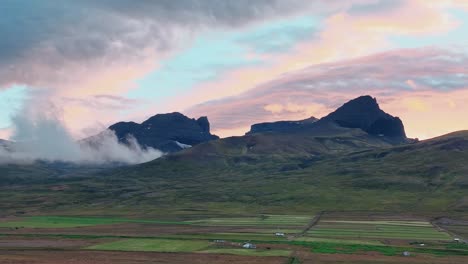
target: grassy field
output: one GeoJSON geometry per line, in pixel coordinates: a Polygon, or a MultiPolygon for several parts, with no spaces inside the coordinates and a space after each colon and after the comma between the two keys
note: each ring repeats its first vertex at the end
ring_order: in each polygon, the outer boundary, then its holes
{"type": "Polygon", "coordinates": [[[216,226],[274,226],[304,226],[308,224],[312,218],[311,216],[284,215],[259,215],[261,216],[253,217],[227,218],[212,218],[193,221],[189,221],[189,223],[197,225],[216,226]]]}
{"type": "Polygon", "coordinates": [[[323,221],[306,233],[306,237],[338,238],[347,239],[394,239],[409,240],[424,241],[439,240],[446,241],[451,240],[451,236],[447,233],[436,229],[429,222],[411,221],[323,221]]]}
{"type": "Polygon", "coordinates": [[[333,243],[350,244],[371,245],[383,245],[383,243],[377,240],[371,240],[367,239],[363,240],[353,239],[331,238],[311,237],[309,236],[300,236],[302,237],[295,238],[294,241],[311,242],[318,242],[333,243]]]}
{"type": "Polygon", "coordinates": [[[97,245],[89,247],[86,249],[101,250],[130,251],[143,251],[166,252],[190,252],[199,251],[206,248],[210,246],[209,242],[201,240],[186,240],[164,239],[124,239],[126,240],[121,240],[97,245]]]}
{"type": "Polygon", "coordinates": [[[163,252],[173,253],[182,252],[194,252],[216,254],[226,254],[250,256],[289,256],[292,252],[289,250],[275,249],[266,250],[268,249],[256,249],[230,248],[217,248],[210,242],[203,240],[193,240],[161,239],[126,239],[100,244],[88,247],[85,249],[98,250],[125,251],[140,251],[163,252]]]}
{"type": "Polygon", "coordinates": [[[288,250],[275,249],[269,250],[255,250],[247,249],[227,248],[222,248],[218,249],[212,249],[200,251],[200,253],[205,253],[226,254],[240,255],[249,256],[282,256],[286,257],[290,255],[292,251],[288,250]]]}
{"type": "Polygon", "coordinates": [[[11,221],[0,222],[0,227],[13,227],[36,228],[63,228],[80,227],[100,225],[107,225],[123,223],[139,223],[162,224],[169,224],[173,225],[182,224],[187,224],[187,223],[175,221],[169,221],[147,220],[135,219],[113,218],[91,217],[76,217],[54,216],[34,216],[32,217],[26,217],[11,221]]]}
{"type": "Polygon", "coordinates": [[[218,239],[228,240],[241,241],[248,241],[252,240],[257,241],[285,241],[288,239],[285,237],[278,237],[273,234],[251,233],[207,233],[203,234],[194,234],[174,235],[170,236],[176,238],[178,237],[188,239],[209,239],[213,240],[218,239]]]}
{"type": "Polygon", "coordinates": [[[430,254],[436,256],[468,256],[468,250],[462,249],[455,249],[450,246],[450,244],[442,248],[426,248],[418,247],[390,246],[386,245],[382,246],[376,245],[348,244],[340,243],[315,242],[310,244],[305,243],[301,245],[303,245],[311,248],[312,252],[316,253],[329,254],[363,254],[367,253],[374,252],[387,256],[401,256],[404,251],[411,252],[414,254],[430,254]]]}

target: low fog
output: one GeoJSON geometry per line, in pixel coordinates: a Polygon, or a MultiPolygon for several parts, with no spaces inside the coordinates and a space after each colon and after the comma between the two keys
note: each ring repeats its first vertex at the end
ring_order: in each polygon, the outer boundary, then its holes
{"type": "Polygon", "coordinates": [[[96,136],[86,140],[77,141],[73,138],[60,118],[59,112],[50,102],[44,103],[38,103],[37,100],[27,99],[24,104],[25,106],[16,115],[12,117],[13,129],[13,134],[11,138],[12,144],[7,144],[7,146],[0,146],[0,163],[31,163],[38,160],[54,162],[55,161],[89,164],[121,163],[134,164],[146,162],[160,157],[164,154],[158,150],[150,148],[143,149],[134,138],[129,138],[129,145],[120,143],[113,131],[108,130],[103,132],[96,136]]]}

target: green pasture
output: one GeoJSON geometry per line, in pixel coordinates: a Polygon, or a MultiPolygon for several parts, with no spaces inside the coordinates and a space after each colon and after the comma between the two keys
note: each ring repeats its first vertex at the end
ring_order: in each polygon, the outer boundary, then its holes
{"type": "Polygon", "coordinates": [[[210,246],[210,242],[201,240],[187,240],[165,239],[128,239],[120,240],[112,242],[100,244],[89,247],[86,249],[101,250],[124,251],[143,251],[166,252],[192,252],[197,251],[208,248],[210,246]]]}
{"type": "Polygon", "coordinates": [[[205,233],[203,234],[184,234],[170,235],[170,237],[178,238],[191,239],[199,239],[216,240],[218,239],[223,240],[246,241],[285,241],[288,239],[285,237],[279,237],[272,234],[250,233],[205,233]]]}
{"type": "Polygon", "coordinates": [[[125,223],[138,223],[161,224],[172,224],[170,225],[187,224],[183,222],[171,221],[145,220],[137,219],[113,218],[91,217],[79,217],[57,216],[33,216],[31,217],[26,217],[11,221],[0,222],[0,227],[8,227],[12,228],[16,227],[29,228],[67,228],[80,227],[100,225],[107,225],[125,223]]]}
{"type": "Polygon", "coordinates": [[[323,221],[307,232],[306,237],[338,238],[351,239],[390,239],[413,240],[419,241],[434,240],[441,240],[446,241],[451,239],[451,236],[447,233],[436,229],[429,222],[393,221],[323,221]]]}
{"type": "Polygon", "coordinates": [[[276,249],[267,250],[263,249],[259,249],[251,250],[253,249],[229,248],[220,248],[218,249],[213,249],[205,250],[201,251],[201,253],[205,253],[226,254],[240,255],[249,256],[281,256],[286,257],[290,255],[292,251],[288,250],[276,249]]]}
{"type": "Polygon", "coordinates": [[[196,225],[211,226],[302,226],[307,225],[310,221],[312,217],[310,216],[286,215],[262,215],[255,217],[245,217],[223,218],[214,218],[204,219],[192,221],[188,221],[188,223],[196,225]]]}
{"type": "Polygon", "coordinates": [[[200,240],[154,239],[126,239],[100,244],[88,247],[85,249],[98,250],[121,251],[140,251],[163,252],[171,253],[184,252],[214,253],[217,254],[227,254],[251,256],[290,256],[291,251],[287,250],[277,249],[272,250],[260,249],[227,248],[212,248],[212,243],[208,241],[200,240]]]}

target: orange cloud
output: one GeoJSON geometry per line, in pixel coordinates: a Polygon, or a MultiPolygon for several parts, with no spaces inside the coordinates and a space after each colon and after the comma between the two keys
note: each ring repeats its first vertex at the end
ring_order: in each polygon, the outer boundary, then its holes
{"type": "Polygon", "coordinates": [[[407,108],[410,111],[426,112],[431,110],[429,105],[425,101],[418,98],[404,98],[403,101],[403,103],[407,108]]]}
{"type": "Polygon", "coordinates": [[[381,107],[385,110],[393,114],[398,116],[403,120],[408,136],[413,137],[417,137],[423,139],[430,138],[441,135],[460,130],[464,130],[468,128],[468,121],[465,116],[468,110],[465,105],[468,100],[468,87],[460,90],[449,92],[426,91],[410,92],[406,92],[387,98],[381,98],[381,107]],[[416,102],[416,105],[409,106],[407,102],[416,102]],[[416,111],[424,104],[423,111],[416,111]]]}

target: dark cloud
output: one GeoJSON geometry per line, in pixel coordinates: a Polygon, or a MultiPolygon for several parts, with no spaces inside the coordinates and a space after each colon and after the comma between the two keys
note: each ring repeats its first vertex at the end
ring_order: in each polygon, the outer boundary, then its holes
{"type": "Polygon", "coordinates": [[[15,83],[22,83],[34,86],[58,86],[62,83],[71,83],[79,81],[81,76],[93,73],[93,69],[118,64],[128,65],[137,64],[145,58],[177,49],[187,44],[197,32],[209,29],[219,29],[238,28],[249,24],[300,13],[309,13],[317,16],[350,9],[355,4],[359,5],[354,9],[366,11],[375,0],[355,0],[351,1],[327,0],[304,1],[300,0],[199,0],[97,0],[2,0],[0,6],[0,88],[15,83]]]}
{"type": "Polygon", "coordinates": [[[68,0],[5,0],[0,2],[0,83],[0,87],[14,83],[23,83],[38,86],[47,86],[65,80],[84,68],[103,67],[113,63],[128,63],[137,62],[150,53],[161,53],[175,49],[185,44],[195,32],[209,28],[238,27],[251,23],[299,12],[305,4],[301,1],[261,0],[250,1],[244,0],[160,0],[156,1],[110,0],[93,1],[89,0],[76,1],[68,0]]]}

